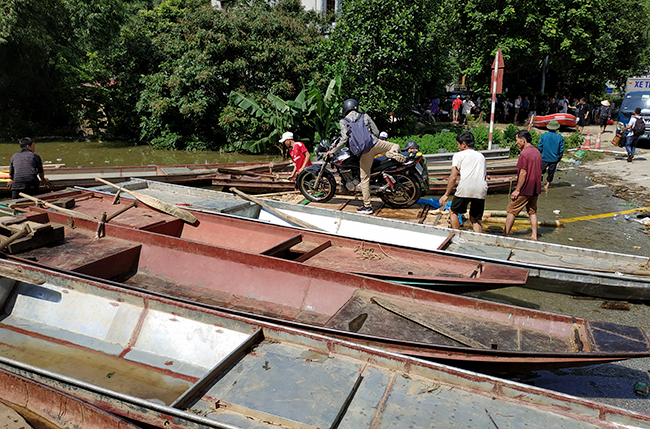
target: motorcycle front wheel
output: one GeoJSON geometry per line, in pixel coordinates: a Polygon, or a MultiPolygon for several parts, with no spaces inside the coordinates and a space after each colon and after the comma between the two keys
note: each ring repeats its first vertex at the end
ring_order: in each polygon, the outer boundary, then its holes
{"type": "Polygon", "coordinates": [[[393,187],[393,188],[380,193],[379,196],[385,204],[393,208],[406,208],[411,206],[419,200],[421,196],[421,188],[418,180],[409,174],[396,173],[392,175],[396,182],[393,187]]]}
{"type": "Polygon", "coordinates": [[[330,200],[334,197],[337,188],[336,179],[330,171],[324,170],[319,182],[317,184],[318,171],[310,170],[305,170],[297,177],[297,186],[303,196],[309,200],[315,202],[326,202],[330,200]]]}

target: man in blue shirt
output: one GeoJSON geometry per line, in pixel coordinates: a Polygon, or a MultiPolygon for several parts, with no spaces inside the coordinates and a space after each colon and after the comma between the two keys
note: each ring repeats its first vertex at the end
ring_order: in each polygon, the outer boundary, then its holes
{"type": "Polygon", "coordinates": [[[542,156],[542,177],[548,168],[547,178],[547,182],[543,189],[547,192],[551,182],[553,181],[554,176],[557,166],[563,155],[564,149],[564,138],[556,132],[560,127],[560,126],[557,120],[551,120],[547,126],[550,131],[542,135],[538,145],[538,149],[542,156]]]}

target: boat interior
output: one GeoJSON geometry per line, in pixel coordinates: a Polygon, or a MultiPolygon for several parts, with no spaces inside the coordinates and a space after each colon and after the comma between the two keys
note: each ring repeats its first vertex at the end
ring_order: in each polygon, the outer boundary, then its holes
{"type": "Polygon", "coordinates": [[[609,354],[609,360],[616,360],[616,353],[649,353],[650,343],[643,330],[609,323],[578,320],[569,316],[542,312],[459,296],[439,293],[308,266],[297,270],[295,263],[244,252],[233,252],[226,249],[148,232],[107,224],[104,237],[96,238],[97,224],[52,212],[23,215],[30,222],[65,229],[65,240],[22,251],[11,257],[21,261],[83,274],[97,278],[122,282],[129,287],[200,304],[268,317],[298,326],[308,327],[337,335],[356,335],[370,345],[378,341],[391,350],[432,357],[442,349],[442,355],[454,354],[457,359],[478,362],[481,358],[490,361],[506,354],[525,363],[533,356],[546,356],[551,366],[563,362],[575,365],[576,359],[590,362],[594,354],[609,354]]]}
{"type": "Polygon", "coordinates": [[[449,428],[460,424],[488,428],[489,420],[484,410],[496,411],[519,423],[556,419],[530,404],[532,395],[528,392],[525,406],[514,404],[521,393],[499,385],[498,393],[513,397],[514,401],[494,402],[495,387],[490,383],[476,384],[472,374],[429,370],[427,366],[406,365],[399,356],[385,357],[361,352],[358,347],[337,345],[321,337],[293,335],[290,330],[271,326],[256,326],[239,319],[148,296],[65,276],[53,276],[40,269],[35,283],[1,278],[0,368],[19,362],[74,380],[68,387],[80,395],[87,385],[75,386],[76,382],[90,383],[105,404],[114,398],[123,401],[131,397],[164,407],[149,415],[150,423],[162,425],[171,408],[184,412],[176,423],[182,426],[183,418],[233,425],[242,428],[343,428],[383,426],[376,424],[400,421],[418,427],[427,427],[433,420],[449,428]]]}

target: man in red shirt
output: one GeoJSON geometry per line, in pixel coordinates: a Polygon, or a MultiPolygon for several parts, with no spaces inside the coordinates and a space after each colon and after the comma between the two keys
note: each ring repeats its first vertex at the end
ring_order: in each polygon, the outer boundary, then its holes
{"type": "Polygon", "coordinates": [[[310,154],[304,144],[305,143],[295,141],[294,136],[292,132],[285,132],[282,136],[280,143],[284,143],[290,150],[290,155],[294,163],[294,168],[289,178],[293,179],[307,167],[312,165],[310,154]]]}
{"type": "Polygon", "coordinates": [[[538,225],[537,214],[537,204],[538,196],[541,192],[541,179],[542,159],[541,154],[538,149],[531,144],[532,136],[528,131],[522,130],[516,136],[516,144],[521,150],[520,156],[517,164],[518,176],[516,189],[511,194],[511,201],[506,209],[507,213],[504,236],[508,236],[513,225],[516,216],[525,206],[529,215],[532,230],[531,239],[537,241],[537,229],[538,225]]]}
{"type": "Polygon", "coordinates": [[[452,106],[452,115],[453,119],[452,123],[458,123],[459,121],[459,110],[462,104],[462,100],[459,94],[456,99],[453,101],[452,106]]]}

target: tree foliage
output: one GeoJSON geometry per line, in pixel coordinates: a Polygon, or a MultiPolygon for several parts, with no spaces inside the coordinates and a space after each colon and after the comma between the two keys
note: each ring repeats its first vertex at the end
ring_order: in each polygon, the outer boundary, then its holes
{"type": "Polygon", "coordinates": [[[539,92],[544,60],[548,57],[549,89],[571,90],[575,94],[602,90],[607,81],[621,81],[646,69],[650,64],[650,21],[646,19],[649,11],[647,0],[640,3],[636,0],[491,0],[487,1],[463,0],[459,2],[458,43],[457,50],[461,68],[479,85],[487,88],[490,76],[490,66],[497,48],[502,48],[505,64],[504,86],[517,91],[539,92]]]}
{"type": "Polygon", "coordinates": [[[140,120],[141,138],[152,142],[159,147],[178,149],[189,148],[194,149],[217,148],[225,144],[226,138],[222,128],[228,125],[228,118],[219,120],[229,101],[229,92],[236,90],[252,98],[268,92],[282,98],[290,98],[299,93],[302,79],[308,79],[312,68],[313,47],[321,38],[316,14],[304,12],[298,0],[282,0],[274,7],[261,0],[255,0],[224,11],[213,9],[207,2],[194,0],[169,0],[142,15],[146,35],[151,42],[154,54],[160,61],[152,72],[145,75],[139,80],[143,87],[137,104],[140,120]]]}
{"type": "Polygon", "coordinates": [[[442,87],[451,80],[450,58],[448,52],[450,35],[446,21],[450,3],[436,0],[398,0],[390,2],[374,0],[350,0],[343,2],[340,16],[329,38],[324,44],[323,54],[320,58],[322,68],[326,75],[343,75],[343,98],[356,98],[364,110],[376,113],[380,127],[391,112],[398,115],[410,110],[417,97],[425,87],[430,89],[432,81],[442,87]]]}

